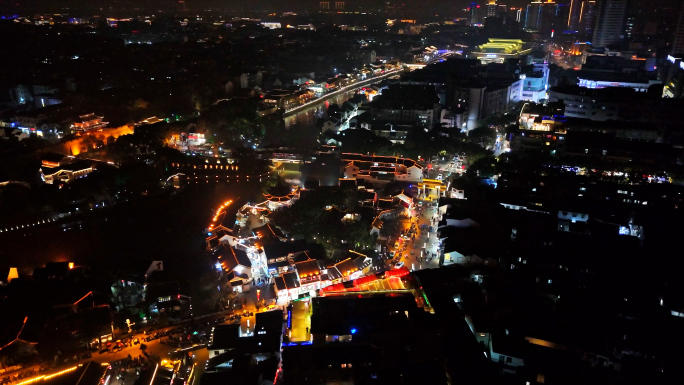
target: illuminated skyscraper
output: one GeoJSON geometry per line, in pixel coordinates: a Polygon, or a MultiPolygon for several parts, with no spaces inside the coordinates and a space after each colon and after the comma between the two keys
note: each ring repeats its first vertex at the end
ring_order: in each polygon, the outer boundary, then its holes
{"type": "Polygon", "coordinates": [[[555,1],[549,0],[545,2],[537,1],[528,4],[526,13],[524,29],[531,31],[536,31],[544,33],[550,32],[553,21],[555,17],[557,7],[555,1]]]}
{"type": "Polygon", "coordinates": [[[567,26],[568,30],[577,31],[581,33],[592,33],[594,26],[594,11],[596,4],[596,0],[571,0],[569,8],[569,13],[567,19],[567,26]]]}
{"type": "Polygon", "coordinates": [[[569,14],[567,22],[567,26],[570,30],[574,30],[579,28],[579,23],[583,1],[581,0],[571,0],[569,14]]]}
{"type": "Polygon", "coordinates": [[[596,0],[583,0],[581,4],[580,10],[579,27],[580,32],[589,35],[593,34],[595,16],[596,4],[596,0]]]}
{"type": "Polygon", "coordinates": [[[498,8],[496,0],[490,0],[486,7],[486,17],[496,17],[498,8]]]}
{"type": "Polygon", "coordinates": [[[469,23],[472,25],[481,23],[482,21],[480,17],[480,5],[477,5],[479,4],[473,2],[468,9],[469,14],[469,23]]]}

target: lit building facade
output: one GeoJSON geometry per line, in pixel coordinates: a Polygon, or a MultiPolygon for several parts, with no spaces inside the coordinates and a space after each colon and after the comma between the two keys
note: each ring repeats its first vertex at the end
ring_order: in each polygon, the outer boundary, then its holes
{"type": "Polygon", "coordinates": [[[410,159],[387,156],[371,156],[359,154],[344,153],[340,155],[341,161],[347,163],[344,167],[344,177],[368,180],[375,182],[421,182],[423,179],[423,167],[415,161],[410,159]]]}
{"type": "Polygon", "coordinates": [[[487,80],[476,81],[453,88],[454,93],[453,97],[458,108],[465,108],[467,117],[465,122],[467,130],[471,130],[477,127],[481,120],[486,118],[491,115],[505,112],[509,110],[511,106],[521,100],[521,95],[523,87],[523,79],[491,79],[487,80]]]}
{"type": "Polygon", "coordinates": [[[544,116],[523,110],[520,117],[518,129],[511,133],[509,137],[510,144],[512,152],[523,151],[544,152],[544,153],[555,156],[562,153],[565,145],[565,137],[567,133],[565,126],[565,119],[561,116],[544,116]]]}
{"type": "Polygon", "coordinates": [[[79,115],[80,121],[73,123],[71,127],[73,131],[80,132],[86,132],[96,130],[100,130],[107,126],[108,122],[104,122],[102,116],[98,116],[93,113],[88,114],[84,115],[79,115]]]}
{"type": "Polygon", "coordinates": [[[75,180],[86,176],[93,172],[93,168],[87,161],[78,161],[76,162],[56,167],[41,167],[40,171],[42,180],[48,184],[52,184],[69,183],[75,180]]]}
{"type": "Polygon", "coordinates": [[[521,73],[520,77],[521,81],[521,91],[520,100],[531,101],[537,103],[541,100],[547,99],[547,95],[549,72],[548,61],[544,55],[543,57],[533,58],[533,66],[531,70],[521,73]]]}
{"type": "Polygon", "coordinates": [[[668,60],[666,68],[666,78],[663,93],[663,98],[677,98],[679,99],[684,98],[684,60],[672,56],[668,56],[668,60]]]}
{"type": "Polygon", "coordinates": [[[617,120],[619,104],[619,101],[613,97],[614,92],[601,92],[605,90],[593,90],[582,87],[552,87],[549,91],[549,102],[563,102],[565,106],[565,110],[564,114],[566,117],[585,118],[598,121],[617,120]]]}
{"type": "Polygon", "coordinates": [[[503,63],[506,59],[515,58],[519,58],[530,53],[532,49],[527,49],[523,47],[524,43],[522,40],[516,39],[507,39],[489,38],[487,43],[478,46],[479,51],[472,52],[472,56],[479,59],[482,64],[497,63],[503,63]]]}
{"type": "Polygon", "coordinates": [[[653,85],[663,83],[659,80],[649,79],[628,81],[622,78],[612,78],[603,74],[594,74],[586,73],[578,76],[578,86],[590,89],[600,89],[612,87],[616,87],[631,88],[638,92],[645,92],[653,85]]]}
{"type": "Polygon", "coordinates": [[[486,6],[486,17],[495,17],[497,16],[498,6],[496,0],[491,0],[486,6]]]}

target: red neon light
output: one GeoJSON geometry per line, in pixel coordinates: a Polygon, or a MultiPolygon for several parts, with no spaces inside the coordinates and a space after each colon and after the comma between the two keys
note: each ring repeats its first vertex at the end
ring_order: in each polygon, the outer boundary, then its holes
{"type": "Polygon", "coordinates": [[[378,278],[374,275],[368,275],[370,276],[362,277],[353,281],[353,285],[354,287],[358,287],[365,284],[371,283],[378,280],[378,278]]]}
{"type": "Polygon", "coordinates": [[[345,289],[344,285],[342,283],[338,283],[330,286],[328,286],[322,289],[322,292],[327,293],[327,292],[344,291],[345,289]]]}
{"type": "Polygon", "coordinates": [[[397,277],[398,278],[402,277],[407,276],[410,272],[407,267],[402,267],[398,269],[389,270],[385,272],[385,278],[397,277]]]}

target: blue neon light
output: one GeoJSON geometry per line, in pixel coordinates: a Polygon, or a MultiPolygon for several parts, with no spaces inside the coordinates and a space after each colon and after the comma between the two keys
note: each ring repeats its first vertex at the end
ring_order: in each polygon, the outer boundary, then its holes
{"type": "Polygon", "coordinates": [[[357,329],[356,328],[352,328],[351,330],[351,334],[355,334],[357,331],[357,329]]]}

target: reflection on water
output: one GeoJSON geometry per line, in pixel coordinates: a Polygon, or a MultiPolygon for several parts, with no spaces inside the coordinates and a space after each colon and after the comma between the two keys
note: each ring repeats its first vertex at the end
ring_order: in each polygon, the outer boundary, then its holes
{"type": "Polygon", "coordinates": [[[348,91],[350,92],[341,93],[330,98],[323,102],[315,104],[292,115],[284,118],[285,122],[285,127],[288,129],[295,125],[301,127],[310,127],[314,125],[318,119],[322,117],[329,106],[333,103],[340,105],[351,98],[355,93],[355,91],[348,91]]]}
{"type": "Polygon", "coordinates": [[[231,209],[236,209],[246,202],[262,198],[259,182],[242,182],[228,183],[208,183],[204,185],[190,185],[174,194],[165,194],[121,203],[108,209],[83,213],[75,224],[71,222],[65,227],[56,224],[33,227],[15,236],[0,236],[0,268],[18,267],[20,274],[31,274],[33,269],[54,261],[66,261],[98,267],[115,269],[121,267],[137,265],[140,260],[144,266],[154,259],[165,260],[165,265],[187,277],[201,267],[196,258],[203,255],[205,244],[204,230],[209,224],[214,211],[219,205],[227,200],[233,200],[235,204],[231,209]]]}

